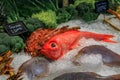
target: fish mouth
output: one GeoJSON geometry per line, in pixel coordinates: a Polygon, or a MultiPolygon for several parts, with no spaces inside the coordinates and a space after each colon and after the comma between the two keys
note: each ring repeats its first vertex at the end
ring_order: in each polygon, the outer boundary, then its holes
{"type": "Polygon", "coordinates": [[[50,52],[46,51],[48,50],[43,49],[39,52],[42,52],[40,53],[46,56],[46,57],[50,56],[50,52]]]}
{"type": "Polygon", "coordinates": [[[42,48],[40,52],[43,54],[47,52],[47,50],[43,49],[42,48]]]}
{"type": "Polygon", "coordinates": [[[41,50],[41,54],[42,54],[47,58],[53,60],[57,60],[58,59],[60,55],[57,54],[56,56],[56,53],[53,53],[43,49],[41,50]]]}

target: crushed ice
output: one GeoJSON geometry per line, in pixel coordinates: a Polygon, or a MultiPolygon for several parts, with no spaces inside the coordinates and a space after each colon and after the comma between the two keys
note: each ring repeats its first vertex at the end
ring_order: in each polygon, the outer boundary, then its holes
{"type": "MultiPolygon", "coordinates": [[[[69,25],[71,27],[76,26],[80,26],[81,28],[80,30],[86,31],[90,31],[100,33],[106,33],[110,34],[115,35],[114,41],[115,40],[119,41],[118,42],[117,44],[107,43],[96,41],[92,39],[86,39],[84,38],[80,40],[80,45],[79,47],[75,49],[70,51],[66,54],[60,59],[56,61],[52,62],[51,63],[49,66],[50,72],[49,72],[50,74],[46,77],[45,77],[40,80],[53,80],[51,79],[65,72],[75,72],[86,71],[84,72],[88,71],[92,71],[104,76],[106,76],[114,74],[118,74],[119,73],[120,75],[120,68],[113,67],[109,67],[102,64],[102,60],[100,55],[96,55],[88,56],[86,55],[81,58],[80,58],[83,64],[82,66],[75,66],[71,61],[72,57],[76,55],[79,50],[86,46],[98,44],[96,45],[103,45],[108,48],[117,53],[120,54],[120,32],[117,31],[113,29],[108,25],[104,23],[101,21],[96,22],[94,23],[88,24],[78,20],[73,20],[71,21],[70,21],[66,23],[61,24],[57,27],[60,27],[64,25],[69,25]],[[89,65],[92,64],[91,66],[89,65]]],[[[24,62],[31,58],[30,56],[27,56],[23,53],[25,52],[21,52],[24,54],[14,55],[14,62],[13,60],[12,65],[15,69],[17,72],[18,67],[24,62]]],[[[7,78],[4,76],[1,78],[1,77],[0,75],[0,79],[2,79],[3,78],[7,78]]],[[[25,78],[22,80],[28,80],[25,75],[25,78]]],[[[37,79],[39,80],[39,78],[37,79]]]]}

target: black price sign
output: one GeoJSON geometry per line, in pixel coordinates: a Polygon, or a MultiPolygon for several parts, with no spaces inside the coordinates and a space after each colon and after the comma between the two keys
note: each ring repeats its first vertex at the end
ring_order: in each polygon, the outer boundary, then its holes
{"type": "Polygon", "coordinates": [[[7,31],[9,35],[16,35],[24,33],[28,31],[28,30],[25,25],[22,21],[18,21],[20,22],[16,22],[7,24],[4,25],[5,30],[7,31]]]}
{"type": "Polygon", "coordinates": [[[100,13],[101,12],[106,12],[107,9],[108,11],[108,0],[103,0],[95,3],[95,8],[96,12],[100,13]]]}

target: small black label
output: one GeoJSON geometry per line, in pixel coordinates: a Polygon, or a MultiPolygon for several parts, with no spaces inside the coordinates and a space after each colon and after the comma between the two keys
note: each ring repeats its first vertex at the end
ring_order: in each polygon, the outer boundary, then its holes
{"type": "Polygon", "coordinates": [[[7,31],[9,35],[17,35],[27,32],[28,30],[25,25],[22,21],[18,21],[20,22],[15,22],[7,24],[4,25],[5,30],[7,31]]]}
{"type": "Polygon", "coordinates": [[[100,13],[101,12],[106,12],[107,11],[109,7],[108,6],[108,0],[101,0],[103,1],[95,2],[95,8],[96,12],[100,13]]]}

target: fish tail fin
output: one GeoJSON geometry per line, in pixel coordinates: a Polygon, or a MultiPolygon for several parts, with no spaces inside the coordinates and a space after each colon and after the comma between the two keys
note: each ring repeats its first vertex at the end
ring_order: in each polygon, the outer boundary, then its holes
{"type": "Polygon", "coordinates": [[[100,34],[89,32],[83,32],[83,36],[86,38],[93,38],[98,41],[100,41],[112,43],[117,43],[117,41],[111,40],[110,39],[114,37],[113,35],[105,34],[100,34]]]}
{"type": "Polygon", "coordinates": [[[110,39],[114,37],[113,35],[109,35],[105,34],[105,35],[102,36],[101,34],[101,38],[102,40],[101,41],[113,43],[117,43],[118,42],[110,39]]]}

